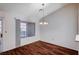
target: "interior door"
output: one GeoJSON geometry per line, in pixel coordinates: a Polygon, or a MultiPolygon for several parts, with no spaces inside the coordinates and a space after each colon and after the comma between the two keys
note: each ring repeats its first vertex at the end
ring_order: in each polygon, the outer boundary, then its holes
{"type": "Polygon", "coordinates": [[[0,19],[0,53],[2,50],[2,42],[3,44],[2,40],[3,36],[3,30],[2,32],[3,28],[2,23],[3,25],[2,19],[0,19]]]}

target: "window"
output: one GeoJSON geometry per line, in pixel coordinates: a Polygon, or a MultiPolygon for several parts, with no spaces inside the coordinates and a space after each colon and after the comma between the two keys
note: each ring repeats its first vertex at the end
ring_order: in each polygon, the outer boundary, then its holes
{"type": "Polygon", "coordinates": [[[25,38],[27,36],[26,33],[26,23],[22,22],[21,21],[20,25],[21,37],[21,38],[25,38]]]}
{"type": "Polygon", "coordinates": [[[0,21],[0,34],[2,31],[2,21],[0,21]]]}
{"type": "Polygon", "coordinates": [[[20,24],[20,37],[23,38],[35,36],[35,23],[29,22],[25,22],[21,21],[20,24]]]}
{"type": "Polygon", "coordinates": [[[26,36],[30,37],[35,36],[35,23],[29,22],[27,24],[27,33],[28,35],[26,36]]]}

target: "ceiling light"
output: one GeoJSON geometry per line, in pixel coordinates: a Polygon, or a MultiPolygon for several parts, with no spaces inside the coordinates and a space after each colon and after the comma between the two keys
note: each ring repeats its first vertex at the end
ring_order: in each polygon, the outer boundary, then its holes
{"type": "MultiPolygon", "coordinates": [[[[43,25],[47,25],[49,23],[47,21],[43,19],[41,22],[40,20],[40,24],[43,25]]],[[[43,18],[45,16],[44,13],[44,6],[45,8],[44,4],[45,6],[44,2],[42,5],[43,9],[38,10],[41,11],[43,11],[43,18]]]]}
{"type": "Polygon", "coordinates": [[[40,24],[43,24],[41,21],[40,24]]]}

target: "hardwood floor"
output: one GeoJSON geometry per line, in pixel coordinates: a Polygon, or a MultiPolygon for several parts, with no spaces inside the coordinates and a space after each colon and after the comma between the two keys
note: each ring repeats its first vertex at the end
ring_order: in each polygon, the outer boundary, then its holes
{"type": "Polygon", "coordinates": [[[6,52],[1,53],[0,55],[77,55],[78,53],[78,51],[73,50],[59,46],[53,44],[45,43],[47,42],[38,41],[33,43],[17,48],[6,52]]]}

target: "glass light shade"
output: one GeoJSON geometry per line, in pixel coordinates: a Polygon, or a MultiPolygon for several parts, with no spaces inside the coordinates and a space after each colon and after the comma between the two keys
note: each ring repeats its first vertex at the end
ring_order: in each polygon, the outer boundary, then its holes
{"type": "Polygon", "coordinates": [[[40,22],[41,25],[47,25],[49,23],[47,22],[40,22]]]}
{"type": "Polygon", "coordinates": [[[43,24],[41,21],[40,24],[43,24]]]}
{"type": "Polygon", "coordinates": [[[44,24],[47,24],[47,22],[44,22],[44,24]]]}
{"type": "Polygon", "coordinates": [[[49,24],[47,23],[49,22],[44,22],[45,25],[49,24]]]}

